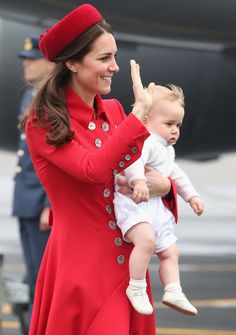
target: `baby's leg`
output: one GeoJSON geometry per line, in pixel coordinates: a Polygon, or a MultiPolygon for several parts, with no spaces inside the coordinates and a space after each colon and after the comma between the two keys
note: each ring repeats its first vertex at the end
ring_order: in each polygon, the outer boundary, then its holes
{"type": "Polygon", "coordinates": [[[188,300],[182,291],[182,288],[180,284],[179,263],[179,251],[177,245],[173,244],[168,248],[162,251],[157,254],[160,260],[160,264],[159,271],[160,279],[164,287],[164,294],[162,300],[164,304],[178,311],[188,315],[197,315],[197,310],[188,300]]]}
{"type": "Polygon", "coordinates": [[[155,246],[155,237],[152,229],[150,224],[146,222],[141,222],[134,226],[126,233],[125,237],[133,243],[134,247],[131,253],[129,261],[130,280],[129,285],[126,291],[128,297],[135,310],[143,314],[150,314],[153,312],[153,308],[150,302],[146,292],[146,273],[149,262],[154,250],[155,246]]]}
{"type": "Polygon", "coordinates": [[[151,257],[155,248],[155,237],[152,228],[150,224],[146,222],[142,222],[137,224],[127,231],[125,237],[135,245],[131,253],[129,261],[129,265],[130,277],[133,279],[145,279],[147,270],[149,263],[151,257]]]}
{"type": "Polygon", "coordinates": [[[159,274],[163,287],[165,287],[169,284],[174,282],[175,283],[180,283],[179,266],[179,250],[177,245],[175,244],[172,245],[166,249],[158,253],[157,256],[158,256],[160,261],[159,274]]]}

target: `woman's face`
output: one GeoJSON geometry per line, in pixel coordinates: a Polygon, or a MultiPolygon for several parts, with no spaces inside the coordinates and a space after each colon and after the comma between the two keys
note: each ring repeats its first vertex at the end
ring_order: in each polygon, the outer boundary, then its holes
{"type": "Polygon", "coordinates": [[[117,48],[115,40],[112,34],[105,32],[97,38],[93,45],[92,50],[79,62],[74,62],[74,69],[72,77],[72,86],[79,94],[83,98],[87,101],[93,99],[96,94],[107,94],[111,91],[111,87],[113,74],[119,71],[119,68],[117,64],[115,59],[117,51],[117,48]]]}

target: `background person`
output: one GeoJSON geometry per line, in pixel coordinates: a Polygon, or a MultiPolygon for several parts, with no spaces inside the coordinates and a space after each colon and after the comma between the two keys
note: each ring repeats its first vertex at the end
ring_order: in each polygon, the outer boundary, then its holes
{"type": "MultiPolygon", "coordinates": [[[[24,131],[20,131],[20,134],[17,153],[18,161],[15,171],[15,183],[13,199],[13,215],[18,217],[20,236],[22,244],[27,273],[27,280],[29,284],[31,304],[33,300],[36,281],[37,276],[43,253],[49,236],[50,230],[48,224],[48,217],[50,205],[45,191],[35,172],[28,149],[26,139],[26,135],[24,131]]],[[[24,49],[17,55],[22,59],[22,63],[24,72],[24,80],[29,84],[23,95],[20,104],[18,119],[20,121],[31,103],[36,92],[36,88],[44,77],[51,71],[53,64],[45,59],[39,49],[39,38],[35,37],[26,37],[24,44],[24,49]]]]}

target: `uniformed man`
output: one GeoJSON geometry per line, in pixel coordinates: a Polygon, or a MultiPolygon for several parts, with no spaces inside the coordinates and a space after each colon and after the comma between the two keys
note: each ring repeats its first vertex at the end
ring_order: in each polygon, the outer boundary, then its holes
{"type": "MultiPolygon", "coordinates": [[[[27,271],[27,277],[29,285],[31,303],[33,300],[34,292],[36,280],[42,256],[49,236],[50,230],[48,223],[49,208],[50,206],[47,196],[34,170],[27,146],[25,133],[20,130],[20,136],[17,154],[18,156],[18,163],[15,169],[15,184],[13,200],[13,215],[18,217],[20,234],[27,271]]],[[[52,68],[53,64],[44,58],[39,49],[39,39],[35,37],[25,38],[24,49],[18,55],[22,60],[25,81],[31,85],[24,93],[21,100],[19,114],[19,121],[25,112],[35,94],[35,89],[39,83],[52,68]]]]}

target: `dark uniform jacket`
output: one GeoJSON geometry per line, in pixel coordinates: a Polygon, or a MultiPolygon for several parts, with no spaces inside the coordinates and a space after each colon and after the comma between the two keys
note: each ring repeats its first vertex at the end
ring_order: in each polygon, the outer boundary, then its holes
{"type": "MultiPolygon", "coordinates": [[[[43,208],[50,205],[46,193],[35,172],[28,149],[26,139],[26,135],[24,131],[20,131],[20,137],[18,145],[18,149],[17,153],[18,157],[18,162],[15,171],[15,183],[13,199],[13,215],[26,218],[39,216],[43,208]]],[[[26,109],[30,104],[34,95],[34,89],[27,89],[23,95],[21,100],[20,107],[19,120],[24,113],[26,109]]]]}

